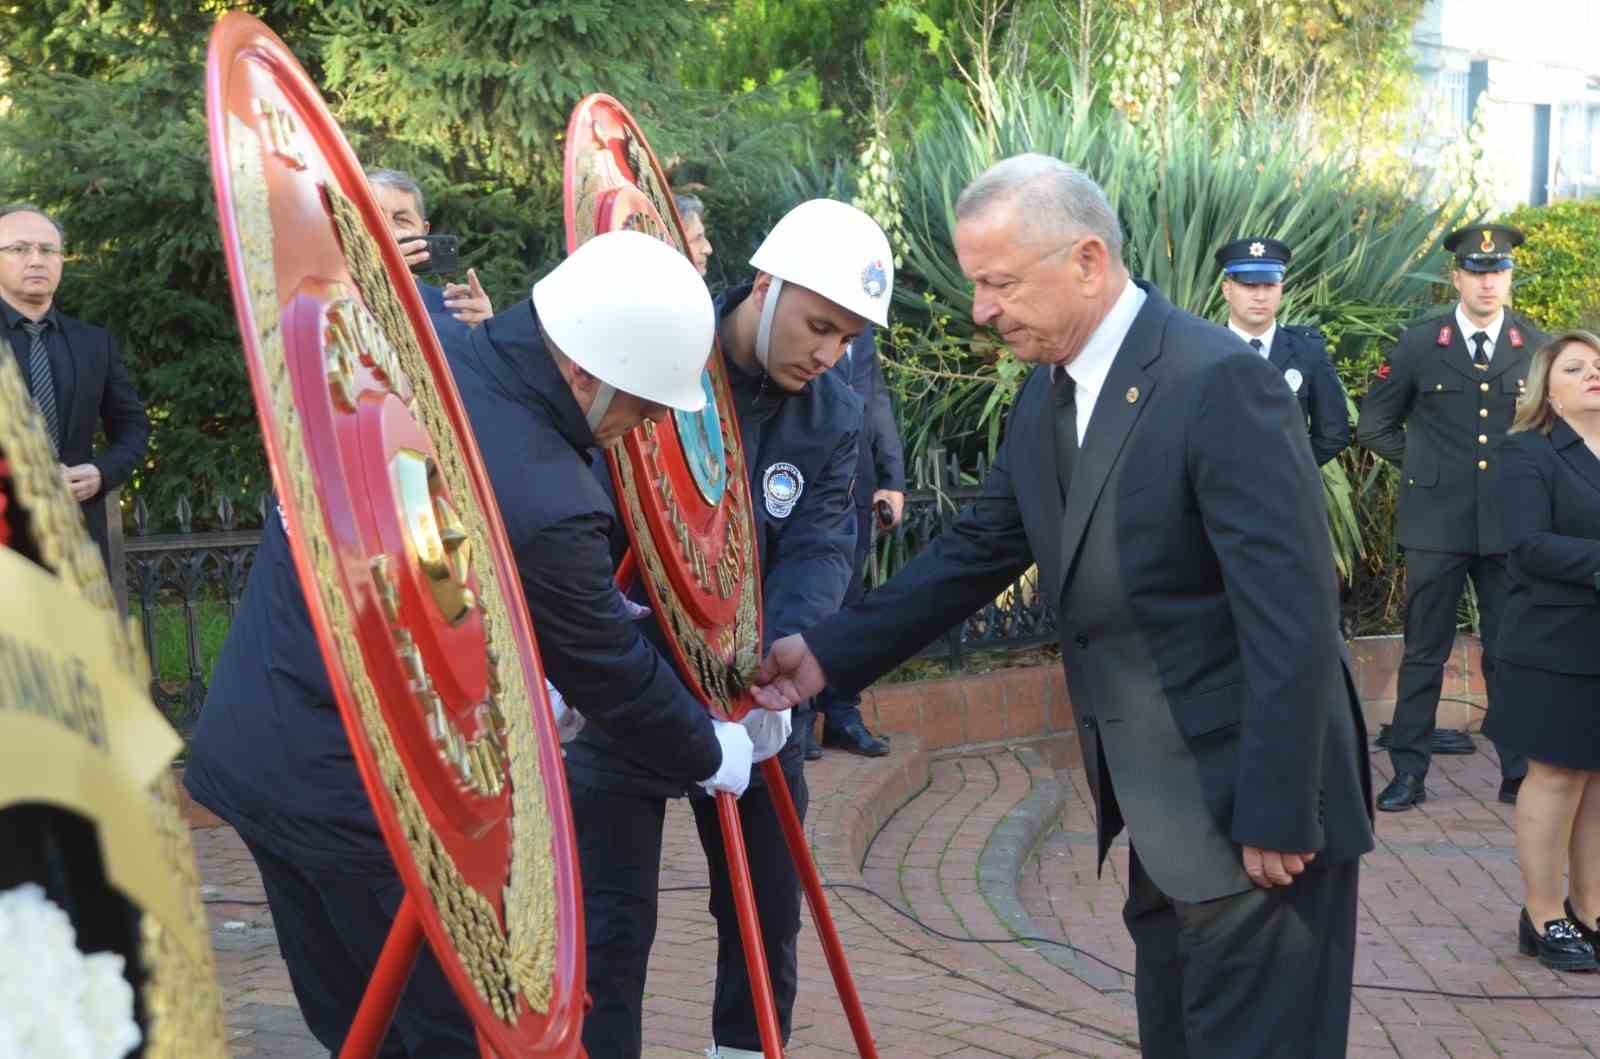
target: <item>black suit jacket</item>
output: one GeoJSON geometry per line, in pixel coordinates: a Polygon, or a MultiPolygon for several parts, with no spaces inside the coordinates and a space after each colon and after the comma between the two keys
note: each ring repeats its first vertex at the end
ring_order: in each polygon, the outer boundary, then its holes
{"type": "Polygon", "coordinates": [[[1006,436],[980,498],[892,581],[806,636],[833,685],[846,690],[862,687],[999,593],[1036,560],[1042,585],[1058,608],[1064,664],[1098,819],[1101,858],[1125,822],[1143,864],[1164,893],[1187,902],[1209,900],[1251,888],[1240,864],[1239,845],[1319,853],[1329,863],[1358,856],[1372,847],[1364,728],[1338,635],[1336,585],[1321,490],[1298,408],[1278,372],[1229,332],[1176,309],[1148,286],[1148,298],[1116,356],[1076,459],[1065,503],[1057,484],[1049,374],[1041,367],[1027,380],[1010,414],[1006,436]],[[1287,451],[1290,459],[1260,460],[1262,451],[1287,451]]]}
{"type": "Polygon", "coordinates": [[[1278,325],[1269,354],[1269,362],[1281,372],[1297,399],[1308,427],[1312,452],[1318,467],[1329,462],[1350,444],[1353,436],[1345,391],[1326,348],[1325,339],[1314,327],[1278,325]]]}
{"type": "Polygon", "coordinates": [[[1510,583],[1496,654],[1513,663],[1570,674],[1600,674],[1600,656],[1594,648],[1600,641],[1600,598],[1596,578],[1600,576],[1600,461],[1565,421],[1559,418],[1548,436],[1532,431],[1509,435],[1501,447],[1499,480],[1510,583]]]}
{"type": "Polygon", "coordinates": [[[1396,522],[1396,538],[1401,547],[1473,555],[1492,555],[1505,553],[1499,491],[1495,483],[1500,448],[1525,383],[1530,355],[1549,338],[1528,321],[1508,310],[1487,371],[1477,371],[1453,310],[1407,330],[1382,366],[1361,406],[1357,430],[1359,443],[1402,467],[1396,522]]]}

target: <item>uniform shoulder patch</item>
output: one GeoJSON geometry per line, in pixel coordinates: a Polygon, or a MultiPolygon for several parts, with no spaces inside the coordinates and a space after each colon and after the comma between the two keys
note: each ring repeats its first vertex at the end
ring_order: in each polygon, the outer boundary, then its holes
{"type": "Polygon", "coordinates": [[[798,467],[788,462],[775,462],[763,472],[763,497],[766,509],[772,517],[781,519],[790,516],[804,489],[804,478],[798,467]]]}

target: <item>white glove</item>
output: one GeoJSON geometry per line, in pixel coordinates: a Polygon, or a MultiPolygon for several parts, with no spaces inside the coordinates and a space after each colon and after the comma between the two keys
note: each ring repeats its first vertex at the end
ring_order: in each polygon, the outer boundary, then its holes
{"type": "Polygon", "coordinates": [[[792,731],[791,710],[773,711],[756,708],[749,711],[740,723],[749,735],[753,746],[753,762],[758,764],[776,755],[786,744],[792,731]]]}
{"type": "Polygon", "coordinates": [[[737,797],[741,797],[748,785],[752,759],[752,743],[749,735],[740,724],[713,719],[714,730],[722,751],[721,765],[713,776],[698,784],[709,793],[728,792],[737,797]]]}
{"type": "Polygon", "coordinates": [[[558,689],[547,678],[545,682],[560,742],[564,745],[572,741],[582,730],[586,722],[583,715],[567,704],[558,689]]]}

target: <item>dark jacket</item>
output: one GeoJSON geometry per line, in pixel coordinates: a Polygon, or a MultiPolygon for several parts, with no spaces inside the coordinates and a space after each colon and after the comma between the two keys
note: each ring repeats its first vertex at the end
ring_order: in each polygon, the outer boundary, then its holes
{"type": "MultiPolygon", "coordinates": [[[[49,315],[55,334],[46,333],[60,418],[59,459],[67,467],[88,463],[98,468],[102,477],[101,492],[81,504],[91,534],[104,551],[106,538],[105,494],[124,485],[146,454],[151,427],[145,409],[128,375],[116,341],[108,330],[67,316],[52,308],[49,315]],[[96,432],[103,427],[107,442],[106,448],[96,456],[93,445],[96,432]]],[[[9,304],[0,301],[0,311],[24,380],[29,379],[30,342],[18,325],[21,315],[9,304]]]]}
{"type": "MultiPolygon", "coordinates": [[[[751,488],[761,563],[765,650],[776,638],[806,629],[839,608],[854,568],[856,514],[852,497],[862,405],[843,378],[832,371],[815,378],[801,393],[788,394],[761,375],[749,375],[725,358],[737,412],[751,488]],[[800,475],[801,491],[788,515],[775,515],[765,496],[769,472],[785,463],[800,475]]],[[[624,792],[664,796],[684,792],[681,782],[673,789],[617,752],[608,734],[588,726],[568,748],[568,773],[579,781],[624,792]]],[[[749,295],[747,284],[717,297],[719,320],[749,295]]],[[[801,751],[798,729],[781,753],[787,768],[795,764],[801,751]]],[[[663,646],[654,618],[643,623],[663,646]]],[[[635,594],[639,602],[647,602],[640,588],[635,594]]]]}
{"type": "MultiPolygon", "coordinates": [[[[524,300],[470,331],[470,343],[447,349],[454,378],[476,436],[521,577],[546,674],[595,729],[609,732],[623,754],[634,754],[683,784],[711,777],[722,756],[709,717],[627,615],[613,581],[609,540],[616,519],[610,501],[589,471],[594,441],[581,412],[542,343],[530,302],[524,300]]],[[[186,781],[193,795],[246,835],[295,860],[343,870],[388,870],[388,861],[337,714],[281,526],[269,521],[257,561],[215,671],[194,741],[186,781]]]]}
{"type": "Polygon", "coordinates": [[[1517,398],[1525,384],[1530,354],[1548,338],[1526,319],[1507,310],[1488,370],[1478,371],[1452,311],[1408,329],[1382,366],[1361,406],[1356,436],[1360,444],[1402,467],[1396,522],[1396,538],[1401,547],[1473,555],[1492,555],[1505,553],[1499,491],[1494,482],[1499,447],[1509,427],[1517,398]]]}
{"type": "Polygon", "coordinates": [[[1142,864],[1163,892],[1182,901],[1204,901],[1251,889],[1240,863],[1240,845],[1320,853],[1324,862],[1346,861],[1372,848],[1365,732],[1337,626],[1337,591],[1322,492],[1298,408],[1275,370],[1231,333],[1174,308],[1152,287],[1112,365],[1074,463],[1065,502],[1057,485],[1054,409],[1048,369],[1035,370],[1017,397],[1000,450],[979,498],[892,580],[806,636],[832,684],[846,690],[862,687],[989,601],[1037,562],[1040,589],[1057,608],[1064,665],[1098,822],[1101,859],[1125,823],[1142,864]],[[1269,450],[1289,458],[1261,460],[1269,450]]]}
{"type": "Polygon", "coordinates": [[[907,489],[903,447],[877,347],[875,329],[868,328],[853,342],[846,356],[829,373],[842,375],[863,403],[863,421],[858,445],[855,502],[858,509],[870,509],[873,493],[880,489],[903,492],[907,489]]]}
{"type": "Polygon", "coordinates": [[[1280,371],[1296,396],[1308,426],[1312,453],[1318,466],[1325,465],[1351,443],[1353,436],[1345,391],[1329,355],[1323,335],[1315,327],[1280,325],[1275,332],[1268,361],[1280,371]]]}
{"type": "Polygon", "coordinates": [[[1509,435],[1501,447],[1498,479],[1508,555],[1509,589],[1496,654],[1507,661],[1551,671],[1574,674],[1600,674],[1600,590],[1600,461],[1565,421],[1558,418],[1548,437],[1533,430],[1509,435]]]}

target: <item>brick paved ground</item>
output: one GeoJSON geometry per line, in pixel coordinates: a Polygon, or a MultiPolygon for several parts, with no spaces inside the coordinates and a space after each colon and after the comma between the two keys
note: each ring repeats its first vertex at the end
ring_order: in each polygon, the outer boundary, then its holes
{"type": "MultiPolygon", "coordinates": [[[[1117,848],[1103,878],[1097,877],[1081,772],[1052,770],[1035,755],[999,751],[932,761],[929,784],[876,834],[860,873],[850,873],[834,832],[841,810],[874,786],[886,764],[832,754],[810,773],[814,790],[813,839],[831,881],[866,885],[946,934],[995,940],[1010,934],[978,882],[980,861],[995,829],[1033,793],[1060,783],[1064,813],[1021,872],[1016,888],[1030,933],[1069,940],[1124,968],[1133,958],[1120,918],[1127,850],[1117,848]]],[[[857,890],[834,890],[833,904],[884,1059],[1137,1055],[1130,980],[1062,950],[1013,944],[959,944],[927,933],[857,890]]],[[[1437,759],[1425,808],[1380,820],[1380,848],[1364,865],[1357,982],[1526,995],[1600,991],[1600,976],[1559,977],[1516,955],[1513,929],[1520,892],[1507,810],[1494,802],[1498,774],[1488,754],[1437,759]]],[[[1583,1056],[1600,1037],[1600,1001],[1454,1001],[1357,989],[1351,1056],[1583,1056]]],[[[196,833],[206,883],[237,1055],[284,1057],[319,1055],[299,1021],[263,906],[226,903],[228,899],[261,899],[248,857],[226,827],[196,833]]],[[[647,1058],[690,1059],[707,1044],[714,936],[702,892],[665,893],[646,1009],[647,1058]]],[[[790,1053],[800,1058],[855,1055],[810,925],[802,936],[802,983],[790,1053]]],[[[670,809],[663,887],[703,885],[703,860],[686,805],[670,809]]]]}

